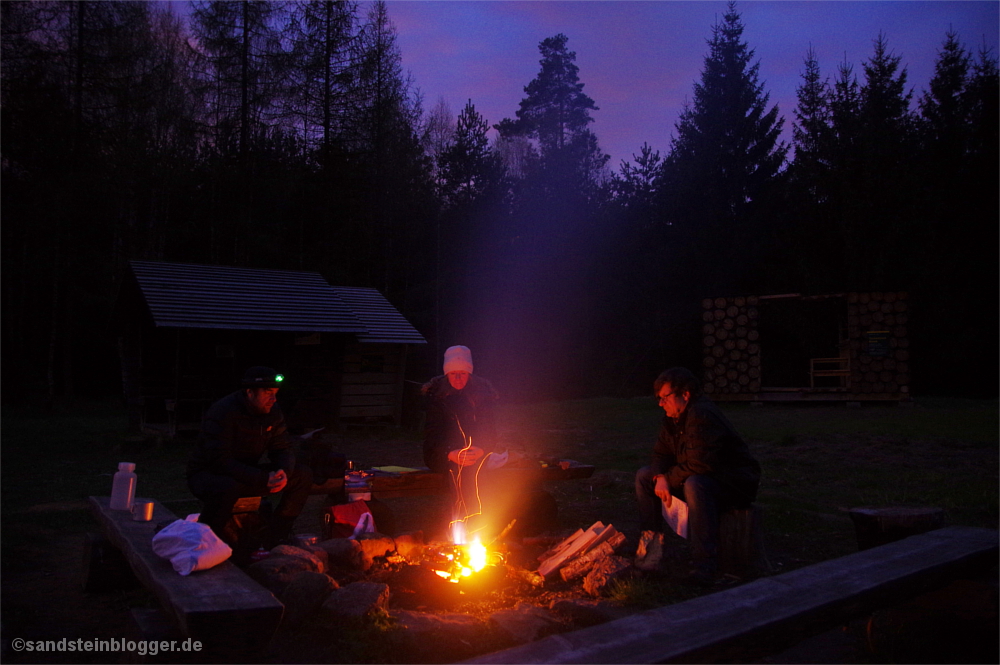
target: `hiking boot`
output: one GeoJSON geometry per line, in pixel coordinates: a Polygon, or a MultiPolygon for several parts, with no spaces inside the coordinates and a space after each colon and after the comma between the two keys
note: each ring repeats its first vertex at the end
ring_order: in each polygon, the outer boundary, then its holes
{"type": "Polygon", "coordinates": [[[660,564],[663,558],[663,534],[655,531],[642,531],[636,553],[634,564],[637,569],[648,572],[653,572],[659,570],[660,564]]]}

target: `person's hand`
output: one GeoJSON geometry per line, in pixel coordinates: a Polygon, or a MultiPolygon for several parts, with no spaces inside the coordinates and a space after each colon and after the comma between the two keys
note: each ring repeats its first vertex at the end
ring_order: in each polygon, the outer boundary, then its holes
{"type": "Polygon", "coordinates": [[[672,498],[666,478],[663,476],[657,476],[654,491],[658,498],[662,500],[667,508],[669,508],[671,504],[672,498]]]}
{"type": "Polygon", "coordinates": [[[287,475],[283,469],[278,470],[270,473],[268,478],[267,485],[271,493],[276,493],[281,491],[287,483],[287,475]]]}

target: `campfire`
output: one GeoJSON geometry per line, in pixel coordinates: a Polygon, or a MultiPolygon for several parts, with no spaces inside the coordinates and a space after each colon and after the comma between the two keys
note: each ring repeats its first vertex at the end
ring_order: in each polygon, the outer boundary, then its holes
{"type": "Polygon", "coordinates": [[[438,576],[450,582],[458,584],[482,572],[489,567],[503,566],[504,556],[499,551],[490,551],[476,538],[473,542],[466,545],[453,544],[449,545],[440,545],[431,549],[428,553],[427,563],[438,576]]]}
{"type": "MultiPolygon", "coordinates": [[[[429,551],[427,565],[440,577],[454,584],[468,583],[477,577],[485,577],[503,579],[504,554],[497,549],[490,549],[482,542],[480,534],[476,533],[470,538],[468,531],[471,521],[482,514],[482,502],[479,491],[479,472],[483,465],[479,464],[473,477],[475,499],[478,504],[475,511],[470,512],[463,499],[462,480],[464,465],[460,466],[454,480],[458,495],[449,528],[452,543],[440,544],[429,551]]],[[[491,541],[491,544],[501,540],[510,530],[515,522],[511,522],[501,534],[491,541]]],[[[471,449],[471,438],[468,444],[458,455],[463,456],[471,449]]]]}

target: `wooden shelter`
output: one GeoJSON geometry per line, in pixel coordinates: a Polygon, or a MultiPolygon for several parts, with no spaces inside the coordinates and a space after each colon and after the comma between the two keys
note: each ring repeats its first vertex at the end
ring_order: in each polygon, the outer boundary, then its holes
{"type": "Polygon", "coordinates": [[[798,294],[726,297],[702,300],[703,389],[712,399],[722,401],[840,400],[845,401],[910,400],[910,383],[907,294],[903,292],[856,292],[809,296],[798,294]]]}
{"type": "Polygon", "coordinates": [[[427,343],[421,334],[374,288],[332,286],[318,273],[140,261],[132,261],[119,293],[115,313],[124,387],[132,425],[145,429],[175,431],[198,428],[205,407],[238,388],[243,371],[251,365],[270,365],[287,376],[279,398],[292,429],[326,426],[335,429],[343,424],[400,423],[402,416],[403,385],[408,345],[427,343]]]}

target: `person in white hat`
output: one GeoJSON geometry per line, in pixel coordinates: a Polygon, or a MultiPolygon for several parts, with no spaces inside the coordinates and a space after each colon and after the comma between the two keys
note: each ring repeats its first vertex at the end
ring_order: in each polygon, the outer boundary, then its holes
{"type": "Polygon", "coordinates": [[[422,393],[426,398],[427,415],[425,423],[424,462],[432,471],[444,473],[454,468],[449,465],[469,466],[479,461],[485,452],[492,451],[496,442],[495,405],[500,397],[489,381],[472,373],[474,368],[470,349],[465,346],[452,346],[444,352],[443,374],[423,384],[422,393]]]}

